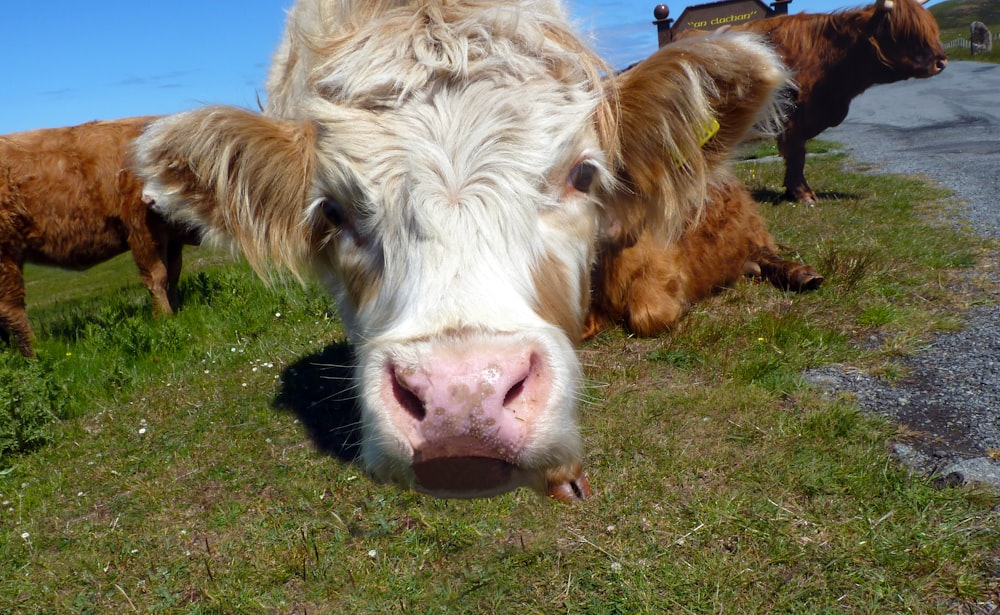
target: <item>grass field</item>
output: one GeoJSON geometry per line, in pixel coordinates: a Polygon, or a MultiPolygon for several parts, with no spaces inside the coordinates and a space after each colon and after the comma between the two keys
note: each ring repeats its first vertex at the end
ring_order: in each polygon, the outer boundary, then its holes
{"type": "Polygon", "coordinates": [[[697,306],[676,331],[655,339],[634,339],[615,329],[581,347],[589,389],[580,413],[594,498],[581,506],[554,505],[524,490],[486,501],[439,501],[373,483],[351,461],[351,390],[342,379],[351,356],[330,300],[313,288],[262,285],[244,265],[207,250],[188,251],[181,310],[175,318],[155,321],[128,256],[81,275],[30,268],[29,311],[38,336],[38,362],[29,365],[9,351],[0,358],[0,403],[24,422],[20,435],[0,434],[0,613],[898,613],[969,613],[1000,590],[1000,495],[975,487],[936,489],[927,477],[912,476],[888,455],[888,443],[920,435],[859,413],[851,397],[832,397],[805,384],[803,369],[842,361],[891,379],[903,375],[900,358],[919,350],[935,332],[960,327],[960,310],[976,298],[964,290],[958,275],[998,249],[944,221],[947,195],[917,178],[872,175],[828,144],[814,144],[807,174],[823,201],[814,208],[779,202],[781,165],[757,152],[739,168],[788,254],[814,264],[827,278],[820,291],[795,296],[766,285],[743,283],[697,306]]]}

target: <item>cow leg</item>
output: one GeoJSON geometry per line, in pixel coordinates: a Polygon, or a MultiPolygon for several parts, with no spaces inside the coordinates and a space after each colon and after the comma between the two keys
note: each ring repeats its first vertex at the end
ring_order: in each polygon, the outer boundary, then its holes
{"type": "Polygon", "coordinates": [[[0,257],[0,336],[5,342],[14,343],[24,357],[32,358],[35,356],[31,343],[33,335],[26,312],[24,283],[21,264],[11,259],[0,257]]]}
{"type": "Polygon", "coordinates": [[[603,312],[597,310],[592,307],[586,317],[581,337],[584,341],[592,338],[602,331],[612,326],[614,321],[603,312]]]}
{"type": "Polygon", "coordinates": [[[184,242],[178,239],[170,239],[167,243],[166,271],[167,275],[167,283],[166,292],[169,305],[172,311],[177,311],[179,302],[179,280],[181,272],[184,242]]]}
{"type": "Polygon", "coordinates": [[[167,263],[169,259],[168,241],[165,236],[158,242],[149,232],[136,232],[130,236],[128,242],[141,277],[151,296],[153,304],[153,311],[156,316],[173,315],[173,310],[171,302],[168,296],[168,270],[167,263]]]}
{"type": "Polygon", "coordinates": [[[824,279],[811,265],[785,260],[770,248],[764,247],[758,247],[750,257],[745,269],[748,275],[765,279],[778,288],[799,292],[816,289],[821,285],[824,279]]]}
{"type": "Polygon", "coordinates": [[[778,141],[779,151],[785,162],[784,186],[786,190],[784,198],[807,204],[812,204],[818,201],[818,197],[808,184],[804,175],[804,170],[806,158],[806,140],[798,137],[790,136],[787,131],[779,136],[778,141]]]}

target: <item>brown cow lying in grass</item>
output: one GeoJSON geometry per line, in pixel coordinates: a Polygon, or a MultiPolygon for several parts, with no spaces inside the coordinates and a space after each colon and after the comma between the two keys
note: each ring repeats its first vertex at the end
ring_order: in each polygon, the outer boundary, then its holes
{"type": "Polygon", "coordinates": [[[193,236],[170,226],[143,203],[141,182],[126,168],[128,146],[154,118],[140,117],[110,121],[92,122],[73,127],[42,129],[0,136],[0,336],[16,345],[24,356],[33,357],[32,332],[25,310],[24,262],[82,270],[130,250],[158,314],[172,314],[177,302],[177,287],[184,243],[196,243],[193,236]]]}
{"type": "MultiPolygon", "coordinates": [[[[646,227],[635,238],[602,243],[591,277],[592,297],[583,332],[585,340],[618,322],[637,336],[654,336],[674,327],[694,303],[734,283],[744,275],[762,278],[783,289],[801,291],[819,288],[824,278],[811,266],[781,259],[777,246],[758,212],[758,206],[745,186],[723,163],[708,170],[703,188],[699,195],[701,215],[687,219],[682,233],[664,233],[662,229],[646,227]]],[[[623,136],[630,142],[641,143],[645,136],[643,132],[658,121],[644,99],[625,97],[623,104],[628,113],[645,119],[630,124],[637,132],[623,136]]],[[[719,122],[710,122],[699,132],[702,145],[715,156],[726,157],[732,152],[726,146],[733,143],[717,133],[719,122]]],[[[631,170],[621,169],[617,178],[627,194],[643,197],[631,170]]],[[[771,116],[757,127],[758,132],[775,134],[780,130],[783,118],[771,116]]],[[[794,88],[785,87],[776,104],[787,111],[794,88]]],[[[627,83],[636,78],[634,65],[619,75],[627,83]]],[[[710,34],[692,30],[687,38],[710,34]]],[[[684,164],[675,158],[675,164],[679,169],[684,164]]]]}
{"type": "Polygon", "coordinates": [[[724,167],[719,167],[707,190],[704,217],[676,240],[670,240],[644,230],[634,245],[604,248],[592,276],[593,296],[583,335],[588,339],[618,321],[638,336],[653,336],[675,326],[692,304],[733,283],[745,275],[763,278],[780,288],[798,291],[811,290],[819,287],[824,279],[812,266],[781,259],[777,246],[759,214],[757,205],[745,186],[724,167]]]}

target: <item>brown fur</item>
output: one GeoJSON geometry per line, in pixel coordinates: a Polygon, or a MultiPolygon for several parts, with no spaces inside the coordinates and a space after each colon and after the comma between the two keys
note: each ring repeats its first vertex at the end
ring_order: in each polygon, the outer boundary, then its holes
{"type": "Polygon", "coordinates": [[[802,290],[816,288],[823,280],[811,266],[782,260],[778,254],[778,248],[758,212],[757,205],[743,184],[735,177],[723,171],[715,184],[708,186],[706,212],[702,220],[673,242],[647,230],[642,233],[634,245],[622,248],[607,248],[601,254],[593,273],[593,302],[584,329],[584,337],[589,338],[615,323],[621,322],[635,335],[652,336],[674,327],[694,303],[735,282],[745,274],[760,276],[783,288],[802,290]]]}
{"type": "Polygon", "coordinates": [[[566,293],[567,288],[579,287],[579,276],[573,278],[562,266],[559,262],[551,258],[533,271],[533,282],[538,294],[538,300],[537,311],[541,317],[561,328],[573,342],[581,340],[581,324],[579,318],[575,316],[578,312],[579,307],[567,304],[573,300],[572,293],[566,293]]]}
{"type": "Polygon", "coordinates": [[[787,198],[809,203],[818,199],[804,178],[805,142],[828,128],[839,125],[847,116],[851,100],[873,85],[936,75],[947,65],[946,53],[940,43],[938,26],[932,15],[915,0],[895,0],[893,9],[886,11],[875,6],[826,14],[803,13],[753,21],[732,28],[765,35],[791,70],[798,85],[796,104],[776,142],[787,166],[784,182],[787,198]]]}
{"type": "Polygon", "coordinates": [[[619,75],[606,102],[613,110],[605,115],[616,119],[612,131],[602,127],[601,133],[613,133],[617,141],[606,146],[612,154],[619,180],[603,198],[604,206],[611,214],[604,231],[612,243],[630,243],[645,225],[666,239],[676,237],[699,217],[706,202],[705,189],[716,169],[724,165],[733,146],[745,137],[748,127],[757,122],[769,126],[778,121],[780,109],[772,100],[776,91],[785,84],[786,75],[773,67],[748,61],[743,47],[713,35],[716,47],[706,55],[696,40],[679,41],[671,46],[671,54],[657,53],[619,75]],[[698,133],[714,118],[719,122],[719,130],[706,144],[699,145],[698,133]]]}
{"type": "Polygon", "coordinates": [[[25,310],[24,262],[81,270],[131,250],[158,313],[172,314],[177,302],[177,283],[181,267],[183,242],[192,238],[171,228],[143,202],[141,182],[125,168],[127,146],[154,117],[141,117],[113,121],[93,122],[73,127],[37,130],[0,137],[0,336],[10,338],[24,356],[33,356],[32,333],[25,310]]]}
{"type": "Polygon", "coordinates": [[[159,180],[172,186],[169,191],[161,191],[155,196],[158,200],[182,192],[188,200],[190,210],[175,219],[184,226],[199,227],[208,238],[215,239],[219,236],[239,235],[239,242],[251,266],[259,273],[264,274],[267,261],[283,264],[296,275],[310,248],[323,241],[324,234],[305,232],[301,212],[280,206],[285,203],[302,203],[306,201],[315,157],[314,146],[315,133],[311,125],[298,122],[262,122],[258,114],[244,110],[218,107],[207,107],[188,113],[193,121],[181,128],[165,122],[154,124],[149,131],[163,141],[163,151],[158,163],[159,180]],[[213,136],[221,133],[239,134],[239,139],[224,140],[213,136]],[[256,188],[252,198],[240,187],[251,184],[256,188]]]}

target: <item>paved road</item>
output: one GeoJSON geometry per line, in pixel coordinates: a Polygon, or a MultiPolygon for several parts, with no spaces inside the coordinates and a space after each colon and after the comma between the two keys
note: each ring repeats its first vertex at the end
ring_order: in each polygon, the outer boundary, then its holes
{"type": "MultiPolygon", "coordinates": [[[[973,229],[984,236],[1000,238],[1000,65],[954,62],[937,77],[876,86],[854,100],[845,123],[824,133],[822,138],[844,143],[855,160],[876,164],[880,172],[924,175],[955,192],[954,208],[959,217],[971,223],[973,229]]],[[[1000,486],[1000,273],[994,263],[970,274],[979,296],[972,298],[980,304],[965,313],[967,323],[962,331],[937,337],[927,351],[909,361],[913,374],[894,386],[851,369],[826,369],[810,374],[811,379],[834,390],[854,392],[863,408],[889,416],[925,434],[917,443],[897,444],[894,450],[907,464],[933,474],[947,484],[974,480],[1000,486]]]]}
{"type": "Polygon", "coordinates": [[[1000,65],[953,61],[939,76],[923,80],[913,80],[873,87],[853,101],[850,114],[843,124],[824,133],[821,137],[845,143],[856,159],[876,163],[894,173],[924,173],[956,192],[969,206],[966,217],[985,234],[1000,237],[1000,65]]]}

